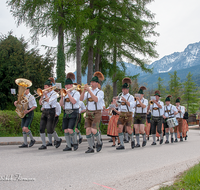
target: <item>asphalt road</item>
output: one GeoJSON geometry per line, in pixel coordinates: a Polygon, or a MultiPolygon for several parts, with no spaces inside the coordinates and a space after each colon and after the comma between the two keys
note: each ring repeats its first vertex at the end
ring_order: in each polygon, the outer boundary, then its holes
{"type": "Polygon", "coordinates": [[[111,147],[112,143],[105,141],[101,152],[92,154],[85,154],[87,147],[87,143],[83,142],[77,151],[67,152],[62,151],[66,144],[64,143],[57,149],[51,147],[46,150],[39,151],[38,148],[42,145],[38,144],[31,148],[19,149],[17,145],[10,145],[0,146],[0,189],[3,190],[30,190],[34,189],[41,190],[47,189],[66,190],[89,190],[87,189],[98,190],[114,189],[119,190],[145,190],[163,182],[174,180],[177,175],[200,161],[200,139],[199,130],[190,130],[188,139],[187,141],[164,145],[151,146],[151,139],[144,148],[131,149],[130,144],[125,144],[126,149],[117,151],[115,148],[111,147]]]}

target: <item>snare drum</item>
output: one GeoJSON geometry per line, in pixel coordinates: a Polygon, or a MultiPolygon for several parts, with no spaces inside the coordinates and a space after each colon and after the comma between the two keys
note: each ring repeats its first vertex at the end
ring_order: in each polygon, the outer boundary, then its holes
{"type": "Polygon", "coordinates": [[[167,118],[167,123],[170,129],[171,128],[176,127],[178,124],[178,122],[176,118],[169,118],[168,120],[167,118]]]}
{"type": "Polygon", "coordinates": [[[104,109],[106,110],[102,111],[102,123],[106,125],[108,125],[109,121],[109,109],[104,109]]]}

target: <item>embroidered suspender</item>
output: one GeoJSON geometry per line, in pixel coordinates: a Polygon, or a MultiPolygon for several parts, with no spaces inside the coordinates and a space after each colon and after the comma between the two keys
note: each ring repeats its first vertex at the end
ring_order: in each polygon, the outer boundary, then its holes
{"type": "MultiPolygon", "coordinates": [[[[94,102],[96,110],[97,110],[97,102],[94,102]]],[[[87,106],[88,104],[88,91],[87,93],[87,106]]],[[[100,90],[98,90],[95,95],[96,97],[97,95],[100,90]]],[[[88,109],[88,108],[87,107],[87,109],[88,109]]]]}
{"type": "MultiPolygon", "coordinates": [[[[155,107],[159,110],[159,117],[160,115],[160,108],[159,107],[155,107]]],[[[154,105],[153,103],[152,111],[152,115],[153,115],[154,105]]],[[[157,102],[160,104],[160,101],[157,102]]]]}

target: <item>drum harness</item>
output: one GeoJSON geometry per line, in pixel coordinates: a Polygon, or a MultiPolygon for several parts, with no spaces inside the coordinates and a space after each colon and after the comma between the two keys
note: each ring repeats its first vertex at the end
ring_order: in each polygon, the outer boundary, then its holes
{"type": "MultiPolygon", "coordinates": [[[[168,106],[165,106],[167,110],[169,117],[169,118],[173,118],[174,113],[171,113],[171,111],[172,105],[170,108],[170,113],[169,115],[169,111],[167,107],[168,106]],[[173,117],[170,117],[171,116],[173,117]]],[[[165,109],[164,110],[166,113],[165,109]]]]}

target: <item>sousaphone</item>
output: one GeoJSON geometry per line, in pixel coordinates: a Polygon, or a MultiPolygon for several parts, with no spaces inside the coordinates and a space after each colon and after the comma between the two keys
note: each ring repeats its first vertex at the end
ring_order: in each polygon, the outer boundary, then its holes
{"type": "Polygon", "coordinates": [[[25,91],[27,88],[28,87],[32,86],[32,82],[29,80],[23,78],[19,78],[15,80],[15,82],[18,86],[18,99],[16,107],[16,110],[15,110],[19,117],[22,118],[25,116],[24,111],[28,109],[28,100],[24,95],[25,91]],[[22,103],[23,101],[23,105],[22,103]]]}

